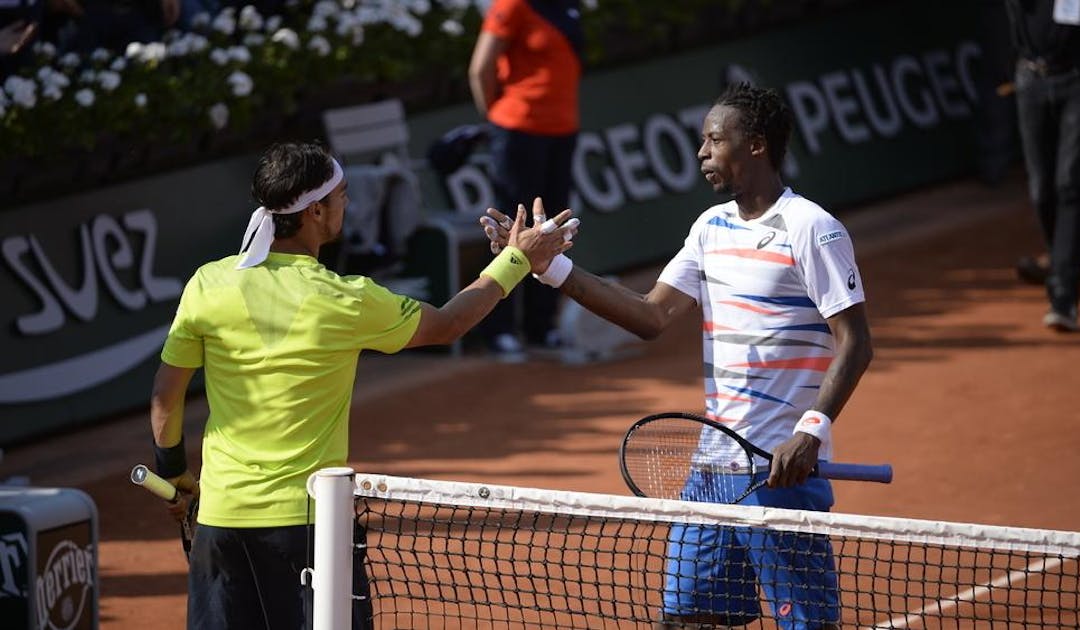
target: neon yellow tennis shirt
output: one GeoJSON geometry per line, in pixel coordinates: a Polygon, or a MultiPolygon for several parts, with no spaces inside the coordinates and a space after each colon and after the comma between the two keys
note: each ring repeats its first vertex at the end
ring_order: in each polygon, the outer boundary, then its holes
{"type": "Polygon", "coordinates": [[[166,363],[177,367],[204,368],[209,414],[202,449],[201,494],[198,523],[223,527],[263,527],[304,524],[307,517],[306,479],[321,467],[345,465],[348,446],[348,419],[358,355],[365,348],[393,354],[403,348],[413,336],[420,319],[420,305],[414,299],[394,294],[365,277],[336,275],[310,256],[273,253],[257,267],[236,271],[236,255],[200,267],[186,286],[160,358],[166,363]]]}

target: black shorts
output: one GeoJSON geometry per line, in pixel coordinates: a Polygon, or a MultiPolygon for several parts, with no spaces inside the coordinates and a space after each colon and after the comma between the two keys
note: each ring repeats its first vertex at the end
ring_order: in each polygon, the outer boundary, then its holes
{"type": "MultiPolygon", "coordinates": [[[[301,570],[308,565],[310,526],[303,525],[262,528],[228,528],[198,525],[190,554],[189,588],[187,622],[189,630],[265,629],[270,630],[296,630],[312,628],[312,599],[310,586],[301,585],[301,570]]],[[[363,547],[354,558],[354,594],[366,596],[361,600],[354,599],[353,629],[360,630],[370,627],[371,609],[363,563],[363,547]]],[[[358,543],[363,541],[363,529],[357,528],[358,543]]]]}

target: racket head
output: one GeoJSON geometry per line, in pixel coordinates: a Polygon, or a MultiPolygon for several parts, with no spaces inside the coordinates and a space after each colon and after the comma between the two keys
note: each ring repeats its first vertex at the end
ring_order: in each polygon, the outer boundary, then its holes
{"type": "Polygon", "coordinates": [[[757,458],[768,459],[768,454],[752,445],[728,427],[700,415],[681,412],[666,412],[647,416],[637,421],[627,431],[619,447],[619,464],[624,481],[635,496],[719,503],[738,503],[766,482],[768,472],[759,472],[757,458]]]}

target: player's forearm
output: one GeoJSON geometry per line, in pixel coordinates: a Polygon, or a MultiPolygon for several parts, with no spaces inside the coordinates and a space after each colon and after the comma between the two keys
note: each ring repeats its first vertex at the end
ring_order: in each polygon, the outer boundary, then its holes
{"type": "Polygon", "coordinates": [[[179,443],[182,435],[186,390],[194,370],[174,367],[166,364],[161,364],[155,377],[150,406],[151,427],[155,444],[161,447],[172,447],[179,443]]]}
{"type": "Polygon", "coordinates": [[[855,333],[850,333],[838,341],[838,351],[825,374],[814,409],[826,415],[835,422],[871,362],[873,355],[872,347],[868,330],[855,333]]]}
{"type": "Polygon", "coordinates": [[[474,105],[480,115],[486,118],[490,104],[495,100],[497,93],[497,77],[494,67],[486,68],[470,69],[469,76],[469,83],[474,105]]]}
{"type": "Polygon", "coordinates": [[[406,347],[412,348],[433,345],[445,345],[457,341],[480,322],[495,306],[503,296],[503,290],[495,280],[487,276],[481,276],[453,297],[441,307],[435,307],[429,304],[423,304],[420,324],[415,334],[406,347]]]}
{"type": "Polygon", "coordinates": [[[614,281],[602,278],[575,266],[560,288],[564,294],[595,314],[613,323],[646,340],[652,340],[666,328],[666,319],[659,306],[649,303],[646,296],[625,287],[614,281]]]}
{"type": "Polygon", "coordinates": [[[456,341],[477,325],[485,318],[503,297],[503,290],[491,277],[481,276],[447,302],[440,310],[447,318],[446,334],[448,335],[448,343],[456,341]]]}
{"type": "Polygon", "coordinates": [[[155,395],[151,402],[151,421],[154,443],[162,447],[171,447],[179,443],[182,433],[184,409],[184,402],[182,398],[179,402],[168,403],[159,399],[155,395]]]}

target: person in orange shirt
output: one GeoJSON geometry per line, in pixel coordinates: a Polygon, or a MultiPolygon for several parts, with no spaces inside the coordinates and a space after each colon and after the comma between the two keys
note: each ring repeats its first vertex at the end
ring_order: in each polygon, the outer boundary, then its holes
{"type": "MultiPolygon", "coordinates": [[[[542,197],[545,207],[560,210],[568,206],[571,183],[571,165],[579,127],[578,93],[582,67],[583,36],[579,0],[494,0],[485,18],[471,58],[469,70],[470,89],[477,109],[491,124],[490,146],[495,200],[499,208],[531,207],[533,198],[542,197]]],[[[523,330],[517,331],[516,311],[521,310],[521,293],[498,306],[481,327],[491,350],[507,361],[525,360],[523,342],[552,348],[560,344],[555,323],[559,292],[535,282],[527,282],[524,291],[523,330]]]]}

